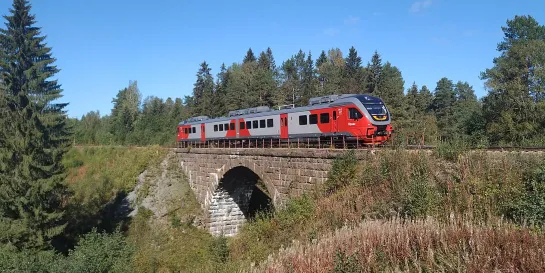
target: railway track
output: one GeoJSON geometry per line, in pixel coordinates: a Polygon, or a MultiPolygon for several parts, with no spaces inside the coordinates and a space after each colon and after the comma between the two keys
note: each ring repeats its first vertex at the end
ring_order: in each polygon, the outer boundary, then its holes
{"type": "MultiPolygon", "coordinates": [[[[438,148],[438,146],[432,145],[400,145],[396,146],[392,145],[379,145],[365,144],[345,141],[341,142],[310,142],[301,141],[289,143],[283,142],[276,142],[269,140],[259,140],[252,143],[236,142],[196,143],[179,143],[175,145],[170,145],[169,148],[201,148],[246,149],[265,149],[284,148],[307,149],[339,149],[344,150],[355,149],[382,150],[395,149],[418,150],[433,150],[438,148]]],[[[510,146],[495,146],[491,147],[468,149],[471,151],[508,152],[545,152],[545,147],[533,146],[524,147],[510,146]]]]}
{"type": "MultiPolygon", "coordinates": [[[[187,145],[181,145],[179,144],[163,145],[160,147],[167,149],[199,148],[232,149],[265,149],[284,148],[307,149],[337,149],[344,150],[342,149],[379,150],[397,149],[416,150],[433,150],[437,148],[437,146],[431,145],[405,145],[401,146],[385,145],[356,145],[358,144],[337,145],[331,146],[330,143],[326,143],[318,145],[304,145],[300,142],[299,145],[293,144],[289,146],[285,145],[274,145],[267,144],[242,146],[244,145],[237,145],[234,143],[224,145],[211,145],[194,143],[187,145]]],[[[530,147],[502,146],[493,146],[495,147],[490,147],[474,149],[470,149],[470,151],[510,152],[545,152],[545,147],[540,147],[536,146],[530,147]]],[[[150,146],[130,145],[83,145],[79,144],[73,146],[77,148],[88,148],[92,147],[96,148],[103,147],[116,147],[123,148],[121,147],[135,148],[139,149],[148,147],[150,146]]]]}

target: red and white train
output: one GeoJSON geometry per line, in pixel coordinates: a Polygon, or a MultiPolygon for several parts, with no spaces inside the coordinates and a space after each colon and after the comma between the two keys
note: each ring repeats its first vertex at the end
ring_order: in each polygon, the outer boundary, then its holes
{"type": "Polygon", "coordinates": [[[382,144],[391,137],[392,131],[390,112],[381,99],[373,96],[358,94],[345,94],[320,97],[310,99],[308,106],[296,107],[285,107],[281,109],[275,110],[265,106],[240,110],[230,111],[228,117],[209,118],[205,116],[194,117],[179,123],[177,139],[178,142],[198,142],[203,143],[211,141],[236,140],[272,139],[276,141],[293,141],[297,139],[339,139],[357,141],[364,143],[382,144]]]}

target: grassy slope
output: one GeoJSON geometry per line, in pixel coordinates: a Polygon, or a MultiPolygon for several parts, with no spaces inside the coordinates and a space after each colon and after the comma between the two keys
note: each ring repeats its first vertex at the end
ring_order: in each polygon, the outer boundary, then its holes
{"type": "MultiPolygon", "coordinates": [[[[453,163],[426,153],[389,152],[376,156],[371,156],[357,165],[349,158],[337,162],[335,174],[328,183],[329,188],[341,184],[345,185],[330,194],[319,192],[291,201],[285,210],[279,211],[273,216],[262,217],[246,226],[239,235],[230,242],[230,262],[243,266],[252,263],[263,263],[272,255],[298,241],[299,245],[266,264],[268,269],[282,268],[289,272],[317,272],[305,267],[320,258],[319,265],[327,267],[321,273],[334,268],[335,250],[332,246],[346,246],[345,250],[351,252],[357,249],[359,262],[348,262],[345,266],[364,268],[392,270],[399,268],[419,268],[456,270],[460,268],[474,268],[485,262],[480,255],[490,256],[490,263],[482,266],[489,268],[544,268],[542,247],[545,243],[545,238],[541,232],[533,238],[529,229],[518,230],[496,225],[502,216],[513,222],[523,224],[522,214],[527,219],[541,215],[542,208],[535,206],[545,199],[545,191],[528,190],[526,182],[533,179],[535,170],[543,163],[543,156],[530,154],[497,154],[475,153],[460,158],[453,163]],[[393,220],[401,217],[409,221],[433,217],[428,222],[404,225],[393,220]],[[360,226],[352,231],[345,231],[340,235],[333,235],[337,229],[360,226]],[[373,253],[380,245],[387,248],[384,253],[373,253]],[[314,245],[321,238],[327,239],[318,246],[314,245]],[[446,225],[453,221],[467,225],[446,225]],[[511,249],[503,249],[501,243],[508,244],[511,249]],[[518,263],[517,259],[527,257],[518,263]],[[400,250],[401,256],[395,253],[400,250]]],[[[335,266],[344,264],[340,260],[335,266]]]]}
{"type": "Polygon", "coordinates": [[[103,147],[75,147],[68,152],[64,159],[64,163],[68,170],[66,182],[75,195],[67,203],[69,224],[65,233],[67,247],[71,247],[76,236],[90,231],[93,227],[97,227],[101,230],[112,231],[120,224],[119,219],[114,219],[112,204],[120,199],[133,189],[137,182],[137,176],[149,166],[156,165],[164,158],[167,150],[158,146],[152,146],[144,148],[138,148],[105,146],[103,147]]]}
{"type": "MultiPolygon", "coordinates": [[[[147,209],[141,209],[139,214],[130,224],[126,239],[136,247],[131,272],[232,272],[249,268],[250,263],[257,264],[260,273],[265,267],[275,272],[312,272],[307,266],[314,263],[321,266],[323,273],[338,267],[368,268],[372,270],[423,269],[455,271],[459,269],[473,269],[482,264],[488,269],[513,267],[529,270],[542,268],[544,237],[541,232],[525,228],[518,230],[506,224],[499,226],[497,221],[502,215],[511,221],[522,224],[520,216],[532,216],[531,204],[539,204],[540,196],[528,191],[528,181],[543,161],[543,156],[530,154],[496,154],[474,153],[450,162],[436,155],[395,151],[370,156],[359,163],[348,157],[338,161],[327,184],[330,190],[328,194],[320,191],[292,200],[286,207],[272,215],[264,215],[246,225],[239,235],[226,241],[222,238],[213,238],[207,233],[190,225],[189,217],[199,209],[191,191],[180,191],[177,203],[188,204],[182,209],[170,208],[168,214],[159,220],[147,209]],[[405,224],[391,219],[421,219],[430,216],[434,219],[405,224]]],[[[93,151],[86,149],[82,151],[73,151],[66,161],[72,167],[67,181],[86,205],[100,204],[116,195],[116,191],[131,189],[136,182],[135,177],[148,165],[150,172],[147,177],[160,176],[159,163],[164,156],[161,149],[98,148],[93,151]]],[[[180,175],[180,187],[188,189],[187,180],[180,175]]],[[[152,184],[146,194],[154,194],[152,184]]],[[[447,159],[455,159],[452,153],[448,153],[447,159]]]]}

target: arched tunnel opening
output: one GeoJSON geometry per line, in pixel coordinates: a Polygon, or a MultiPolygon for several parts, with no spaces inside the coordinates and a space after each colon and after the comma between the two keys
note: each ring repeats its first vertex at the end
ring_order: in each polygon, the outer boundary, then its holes
{"type": "Polygon", "coordinates": [[[214,194],[210,208],[210,230],[213,234],[231,236],[236,234],[242,224],[246,221],[255,217],[260,212],[272,211],[273,207],[271,197],[259,176],[247,167],[238,166],[225,173],[219,184],[217,189],[214,194]]]}

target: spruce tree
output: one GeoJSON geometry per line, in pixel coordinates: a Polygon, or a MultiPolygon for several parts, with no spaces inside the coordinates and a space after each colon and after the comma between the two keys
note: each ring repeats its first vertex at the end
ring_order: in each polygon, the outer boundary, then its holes
{"type": "Polygon", "coordinates": [[[357,52],[355,48],[352,46],[349,50],[348,57],[347,55],[346,62],[346,67],[345,71],[347,75],[347,77],[351,78],[355,78],[357,73],[361,70],[361,57],[359,57],[357,52]]]}
{"type": "Polygon", "coordinates": [[[327,62],[328,60],[327,56],[324,50],[322,50],[320,55],[316,62],[316,68],[318,68],[319,69],[322,65],[323,64],[327,62]]]}
{"type": "Polygon", "coordinates": [[[435,113],[440,131],[441,136],[447,139],[454,137],[458,133],[456,125],[454,121],[454,106],[456,102],[456,94],[454,90],[454,85],[452,81],[445,77],[442,77],[437,83],[435,91],[434,99],[432,103],[431,108],[435,113]]]}
{"type": "Polygon", "coordinates": [[[408,115],[411,119],[415,119],[423,113],[419,113],[418,108],[418,87],[414,81],[412,85],[409,89],[406,96],[407,104],[407,109],[408,115]]]}
{"type": "Polygon", "coordinates": [[[243,63],[254,62],[256,61],[256,58],[251,48],[249,48],[246,55],[243,60],[243,63]]]}
{"type": "Polygon", "coordinates": [[[267,56],[269,61],[269,70],[274,71],[276,71],[276,66],[274,58],[272,51],[273,50],[269,47],[268,46],[266,53],[267,56]]]}
{"type": "Polygon", "coordinates": [[[379,87],[379,84],[381,80],[382,72],[383,68],[382,61],[381,57],[377,51],[375,51],[372,57],[371,64],[370,62],[367,66],[368,72],[367,88],[367,92],[372,93],[377,92],[379,87]]]}
{"type": "Polygon", "coordinates": [[[65,110],[67,103],[59,103],[53,102],[62,97],[62,89],[56,80],[48,80],[59,71],[53,64],[55,60],[51,54],[51,48],[45,45],[45,36],[41,36],[40,28],[35,26],[35,16],[30,13],[32,7],[26,0],[14,0],[10,15],[3,17],[7,20],[5,29],[0,29],[0,62],[2,102],[0,106],[1,127],[0,134],[0,231],[0,243],[13,245],[19,248],[36,249],[49,249],[51,239],[62,233],[66,225],[64,217],[63,203],[68,191],[64,184],[65,170],[61,161],[64,155],[69,149],[71,132],[69,132],[65,110]]]}
{"type": "Polygon", "coordinates": [[[209,116],[213,115],[211,107],[212,107],[212,98],[214,87],[214,80],[207,62],[205,60],[200,66],[200,68],[196,75],[197,79],[194,85],[193,92],[193,115],[205,115],[209,116]]]}

